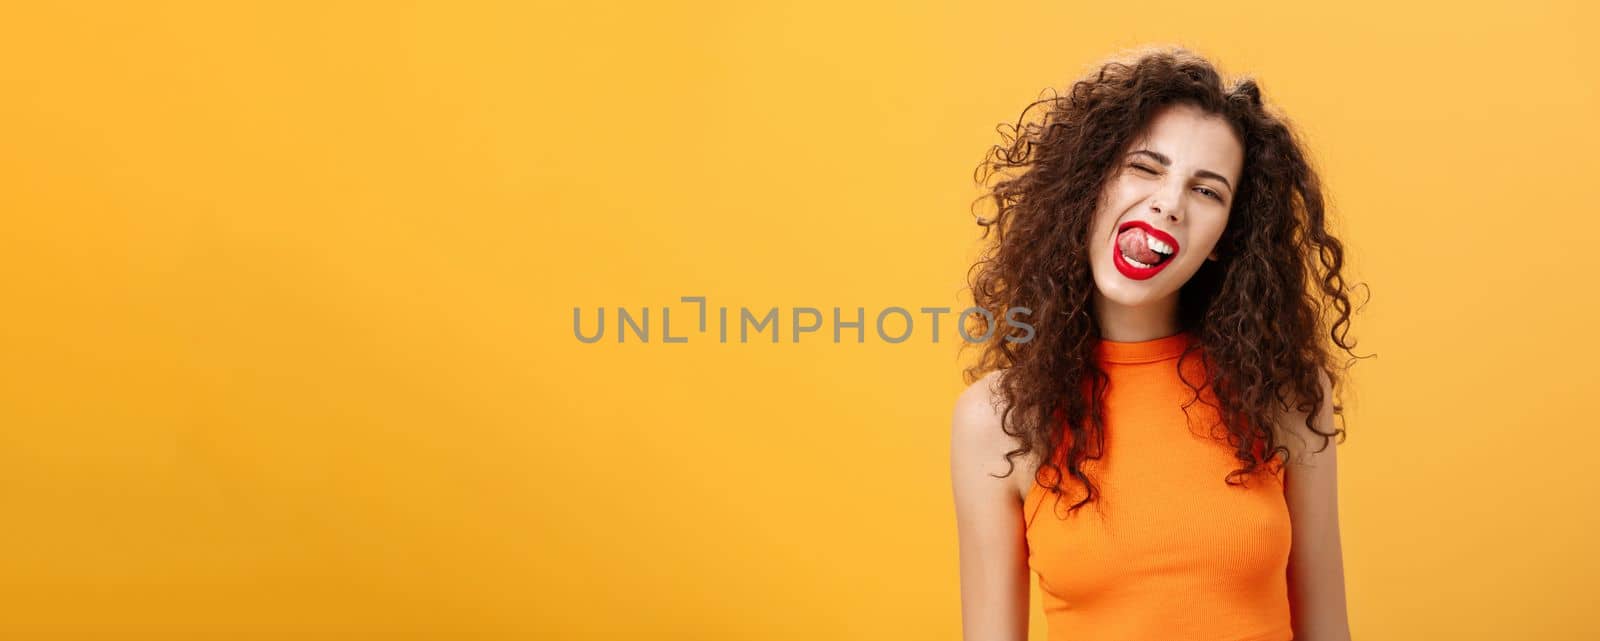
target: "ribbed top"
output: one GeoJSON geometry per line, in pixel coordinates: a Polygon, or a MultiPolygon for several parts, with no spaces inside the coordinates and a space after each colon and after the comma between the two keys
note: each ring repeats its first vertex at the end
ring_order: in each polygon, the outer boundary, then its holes
{"type": "Polygon", "coordinates": [[[1100,339],[1096,345],[1096,357],[1103,362],[1129,364],[1156,362],[1176,358],[1181,355],[1194,338],[1191,331],[1184,329],[1173,335],[1149,340],[1133,342],[1123,342],[1100,339]]]}
{"type": "Polygon", "coordinates": [[[1081,467],[1099,488],[1098,500],[1069,515],[1066,509],[1083,497],[1081,484],[1069,477],[1063,485],[1066,495],[1057,497],[1036,481],[1023,506],[1029,565],[1038,576],[1049,641],[1142,641],[1162,639],[1250,641],[1288,641],[1292,636],[1286,579],[1292,529],[1280,477],[1266,473],[1251,476],[1244,487],[1226,484],[1228,473],[1242,466],[1225,440],[1210,388],[1202,387],[1200,402],[1178,374],[1180,363],[1188,380],[1203,381],[1205,366],[1201,359],[1178,360],[1193,337],[1188,331],[1139,342],[1100,341],[1096,348],[1109,381],[1106,396],[1103,458],[1086,460],[1081,467]]]}

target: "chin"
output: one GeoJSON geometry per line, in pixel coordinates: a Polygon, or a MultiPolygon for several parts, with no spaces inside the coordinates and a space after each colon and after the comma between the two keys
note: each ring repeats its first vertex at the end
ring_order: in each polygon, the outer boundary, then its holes
{"type": "Polygon", "coordinates": [[[1169,296],[1171,294],[1146,290],[1131,292],[1116,288],[1109,290],[1101,288],[1101,296],[1111,302],[1126,307],[1137,307],[1152,304],[1169,296]]]}
{"type": "Polygon", "coordinates": [[[1166,283],[1157,284],[1150,281],[1137,281],[1125,278],[1109,266],[1106,273],[1096,274],[1094,280],[1100,296],[1112,303],[1126,307],[1135,307],[1152,304],[1177,295],[1178,287],[1168,288],[1166,283]]]}

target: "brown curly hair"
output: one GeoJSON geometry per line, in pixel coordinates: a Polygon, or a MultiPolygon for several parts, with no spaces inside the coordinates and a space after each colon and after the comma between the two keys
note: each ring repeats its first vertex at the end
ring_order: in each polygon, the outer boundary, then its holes
{"type": "Polygon", "coordinates": [[[1264,104],[1256,80],[1243,76],[1226,85],[1212,63],[1184,47],[1143,48],[1109,59],[1059,97],[1052,91],[1025,108],[1015,124],[1001,124],[1002,143],[988,151],[974,176],[996,209],[991,217],[977,217],[988,244],[967,275],[975,307],[988,310],[1028,308],[1035,334],[1021,341],[1016,326],[1003,329],[986,317],[967,317],[974,336],[986,336],[978,362],[964,371],[969,384],[999,369],[996,403],[1003,403],[1002,429],[1020,443],[1005,456],[1014,471],[1014,457],[1040,451],[1036,480],[1060,497],[1061,466],[1087,490],[1071,511],[1093,501],[1099,492],[1081,465],[1104,454],[1104,397],[1109,379],[1094,358],[1100,330],[1090,309],[1094,287],[1088,257],[1088,233],[1102,189],[1128,146],[1164,106],[1185,102],[1224,119],[1237,135],[1245,152],[1240,185],[1217,249],[1219,261],[1207,261],[1179,291],[1179,325],[1196,337],[1178,361],[1181,378],[1189,358],[1199,358],[1205,381],[1183,380],[1196,394],[1192,400],[1215,406],[1240,465],[1223,479],[1233,485],[1265,466],[1279,472],[1290,454],[1277,425],[1290,406],[1306,413],[1306,428],[1323,438],[1322,449],[1345,429],[1321,432],[1312,422],[1326,402],[1343,418],[1338,398],[1324,398],[1321,375],[1336,387],[1350,362],[1334,363],[1335,346],[1355,357],[1350,338],[1350,288],[1342,275],[1344,246],[1327,230],[1323,190],[1296,133],[1282,114],[1264,104]]]}

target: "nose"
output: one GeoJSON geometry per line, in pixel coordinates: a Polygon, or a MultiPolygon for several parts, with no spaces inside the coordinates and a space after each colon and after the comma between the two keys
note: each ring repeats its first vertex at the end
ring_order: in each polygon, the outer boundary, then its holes
{"type": "Polygon", "coordinates": [[[1150,203],[1151,211],[1159,216],[1164,216],[1174,223],[1181,222],[1183,216],[1182,207],[1183,200],[1182,195],[1183,185],[1181,180],[1169,180],[1160,187],[1151,197],[1150,203]]]}

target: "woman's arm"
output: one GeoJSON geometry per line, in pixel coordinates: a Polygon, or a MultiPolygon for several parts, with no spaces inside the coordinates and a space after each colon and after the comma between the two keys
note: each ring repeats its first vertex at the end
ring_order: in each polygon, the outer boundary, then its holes
{"type": "Polygon", "coordinates": [[[1004,453],[1014,448],[1013,439],[1001,430],[999,414],[991,403],[993,395],[990,387],[997,375],[991,373],[968,388],[957,401],[952,422],[950,464],[959,540],[960,589],[963,641],[1026,641],[1028,629],[1029,582],[1022,502],[1015,484],[1016,475],[1025,469],[1020,463],[1012,475],[998,478],[990,474],[1005,474],[1008,468],[1004,453]]]}
{"type": "MultiPolygon", "coordinates": [[[[1322,443],[1322,437],[1306,432],[1305,413],[1289,413],[1286,419],[1289,431],[1304,438],[1304,444],[1297,438],[1286,439],[1288,446],[1297,453],[1286,468],[1285,495],[1292,521],[1292,548],[1288,564],[1288,583],[1295,641],[1349,641],[1350,633],[1347,615],[1337,501],[1336,446],[1332,439],[1320,452],[1315,451],[1322,443]]],[[[1334,425],[1333,398],[1328,377],[1322,376],[1324,403],[1314,422],[1320,432],[1331,433],[1334,425]]]]}

